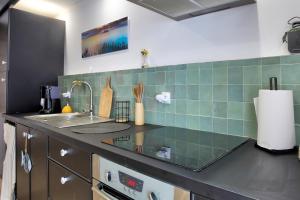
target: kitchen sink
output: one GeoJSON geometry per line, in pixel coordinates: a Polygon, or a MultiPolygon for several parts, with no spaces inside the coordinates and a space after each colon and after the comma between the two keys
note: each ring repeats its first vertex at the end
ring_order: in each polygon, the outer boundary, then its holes
{"type": "Polygon", "coordinates": [[[91,124],[113,121],[112,119],[95,116],[91,117],[89,114],[83,113],[60,113],[62,114],[35,115],[29,116],[24,117],[28,119],[29,119],[52,126],[59,128],[63,128],[77,126],[91,124]]]}

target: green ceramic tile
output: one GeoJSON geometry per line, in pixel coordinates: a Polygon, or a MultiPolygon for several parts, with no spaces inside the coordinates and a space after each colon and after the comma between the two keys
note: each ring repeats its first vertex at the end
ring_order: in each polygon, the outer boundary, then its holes
{"type": "Polygon", "coordinates": [[[156,85],[156,78],[155,74],[156,76],[155,72],[147,72],[146,74],[147,78],[146,83],[148,85],[156,85]]]}
{"type": "Polygon", "coordinates": [[[154,98],[156,94],[156,86],[150,85],[145,85],[144,88],[144,97],[150,97],[154,98]]]}
{"type": "Polygon", "coordinates": [[[176,114],[186,114],[187,106],[187,101],[185,100],[176,100],[176,114]]]}
{"type": "Polygon", "coordinates": [[[258,96],[258,92],[260,88],[260,85],[244,85],[244,101],[247,102],[253,102],[253,98],[257,97],[258,96]]]}
{"type": "Polygon", "coordinates": [[[199,85],[188,85],[187,88],[187,99],[194,100],[198,100],[199,98],[199,85]]]}
{"type": "Polygon", "coordinates": [[[228,123],[228,134],[233,135],[243,136],[243,121],[241,120],[230,120],[229,118],[228,123]]]}
{"type": "Polygon", "coordinates": [[[257,120],[256,117],[255,108],[253,103],[244,103],[244,120],[253,121],[257,120]]]}
{"type": "Polygon", "coordinates": [[[294,64],[290,65],[281,65],[282,83],[283,84],[300,84],[300,64],[294,64]]]}
{"type": "Polygon", "coordinates": [[[200,75],[199,70],[188,70],[187,73],[187,84],[192,85],[198,85],[200,82],[200,75]]]}
{"type": "Polygon", "coordinates": [[[184,70],[176,70],[175,75],[175,84],[181,85],[186,83],[186,71],[184,70]]]}
{"type": "Polygon", "coordinates": [[[199,117],[199,122],[200,130],[205,131],[212,131],[212,118],[210,117],[199,117]]]}
{"type": "Polygon", "coordinates": [[[231,101],[242,102],[243,100],[243,85],[228,85],[228,100],[231,101]]]}
{"type": "Polygon", "coordinates": [[[165,107],[165,112],[168,113],[172,113],[172,114],[176,112],[176,100],[172,100],[171,98],[171,104],[166,104],[165,107]]]}
{"type": "Polygon", "coordinates": [[[194,100],[187,100],[187,114],[192,115],[199,115],[200,113],[200,101],[194,100]]]}
{"type": "Polygon", "coordinates": [[[199,94],[199,99],[202,101],[212,101],[212,95],[213,91],[211,90],[213,90],[211,85],[200,85],[199,88],[200,93],[199,94]]]}
{"type": "MultiPolygon", "coordinates": [[[[227,103],[225,102],[214,102],[213,105],[213,116],[217,117],[226,118],[227,116],[227,103]]],[[[201,107],[200,110],[201,112],[201,107]]]]}
{"type": "Polygon", "coordinates": [[[244,121],[244,136],[251,137],[249,138],[257,139],[257,125],[255,121],[244,121]]]}
{"type": "Polygon", "coordinates": [[[187,128],[197,130],[199,130],[200,126],[199,120],[199,116],[193,116],[189,115],[188,117],[187,115],[187,123],[186,121],[187,125],[187,128]]]}
{"type": "Polygon", "coordinates": [[[175,83],[175,71],[167,71],[166,74],[166,83],[169,85],[174,85],[175,83]]]}
{"type": "Polygon", "coordinates": [[[186,92],[187,94],[186,87],[185,85],[176,85],[175,88],[175,98],[178,99],[185,99],[186,97],[186,92]]]}
{"type": "Polygon", "coordinates": [[[213,132],[217,133],[221,133],[226,134],[227,132],[227,119],[213,118],[213,132]]]}
{"type": "Polygon", "coordinates": [[[179,65],[175,65],[175,70],[186,70],[187,66],[185,64],[181,64],[179,65]]]}
{"type": "Polygon", "coordinates": [[[164,125],[169,126],[175,126],[175,114],[166,113],[165,116],[165,122],[166,124],[164,125]]]}
{"type": "Polygon", "coordinates": [[[231,84],[243,84],[243,68],[239,66],[231,67],[230,65],[228,68],[228,83],[231,84]]]}
{"type": "Polygon", "coordinates": [[[269,79],[272,77],[277,77],[278,84],[280,84],[281,80],[280,79],[280,65],[265,65],[267,66],[262,66],[262,80],[263,88],[268,89],[269,89],[270,85],[270,83],[269,79]]]}
{"type": "Polygon", "coordinates": [[[166,79],[166,75],[165,72],[160,72],[162,71],[158,72],[155,72],[156,85],[161,85],[165,84],[166,80],[165,82],[166,79]]]}
{"type": "Polygon", "coordinates": [[[200,67],[200,84],[211,85],[212,83],[212,66],[203,66],[205,67],[200,67]]]}
{"type": "Polygon", "coordinates": [[[227,101],[228,90],[226,89],[228,88],[227,85],[214,85],[213,88],[213,100],[216,101],[227,101]]]}
{"type": "Polygon", "coordinates": [[[146,79],[147,79],[146,73],[138,73],[138,82],[141,82],[146,83],[146,79]]]}
{"type": "Polygon", "coordinates": [[[300,104],[300,85],[283,85],[280,87],[284,90],[293,90],[294,104],[300,104]]]}
{"type": "Polygon", "coordinates": [[[157,103],[155,99],[153,98],[144,98],[144,109],[147,111],[156,111],[157,109],[157,103]]]}
{"type": "Polygon", "coordinates": [[[200,115],[203,116],[211,116],[212,114],[212,102],[210,102],[200,101],[200,115]]]}
{"type": "Polygon", "coordinates": [[[155,112],[147,111],[145,113],[145,119],[146,123],[154,124],[156,121],[156,117],[155,112]]]}
{"type": "Polygon", "coordinates": [[[166,113],[158,112],[156,114],[156,124],[160,125],[164,125],[166,122],[165,118],[165,114],[166,113]]]}
{"type": "Polygon", "coordinates": [[[261,74],[261,66],[247,66],[249,67],[245,67],[243,68],[244,78],[244,84],[261,84],[261,79],[262,81],[261,74]]]}
{"type": "Polygon", "coordinates": [[[290,55],[288,56],[284,56],[280,57],[280,63],[283,64],[289,64],[300,63],[300,56],[298,55],[290,55]]]}
{"type": "Polygon", "coordinates": [[[294,111],[295,113],[294,112],[295,118],[295,123],[300,125],[300,105],[296,105],[295,107],[294,105],[294,111]]]}
{"type": "Polygon", "coordinates": [[[214,64],[213,71],[213,83],[217,85],[220,84],[227,84],[228,82],[228,73],[227,69],[228,71],[227,65],[223,66],[221,66],[218,64],[216,64],[216,67],[214,64]]]}
{"type": "Polygon", "coordinates": [[[264,57],[266,58],[262,58],[262,65],[269,65],[280,64],[280,57],[264,57]]]}
{"type": "Polygon", "coordinates": [[[192,70],[199,70],[200,66],[200,64],[198,63],[189,63],[191,64],[187,64],[187,68],[188,72],[190,70],[194,71],[192,70]]]}
{"type": "Polygon", "coordinates": [[[186,115],[180,115],[176,114],[175,117],[175,126],[178,127],[186,128],[186,115]]]}
{"type": "Polygon", "coordinates": [[[255,58],[251,59],[237,60],[229,61],[228,64],[230,66],[245,66],[260,65],[261,63],[261,59],[259,58],[255,58]]]}
{"type": "Polygon", "coordinates": [[[243,118],[243,105],[245,105],[241,102],[228,102],[228,118],[233,119],[237,119],[242,120],[243,118]]]}

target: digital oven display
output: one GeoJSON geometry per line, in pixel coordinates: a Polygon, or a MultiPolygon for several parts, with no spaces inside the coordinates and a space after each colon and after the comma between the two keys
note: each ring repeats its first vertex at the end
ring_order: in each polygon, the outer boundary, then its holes
{"type": "Polygon", "coordinates": [[[119,181],[124,185],[130,188],[139,192],[142,192],[143,188],[143,181],[141,180],[124,173],[120,171],[119,172],[119,181]]]}

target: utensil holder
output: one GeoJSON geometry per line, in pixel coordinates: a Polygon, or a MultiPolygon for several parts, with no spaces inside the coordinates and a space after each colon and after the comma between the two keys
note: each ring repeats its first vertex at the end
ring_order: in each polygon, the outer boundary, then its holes
{"type": "Polygon", "coordinates": [[[136,103],[135,106],[135,125],[144,125],[144,108],[143,103],[136,103]]]}

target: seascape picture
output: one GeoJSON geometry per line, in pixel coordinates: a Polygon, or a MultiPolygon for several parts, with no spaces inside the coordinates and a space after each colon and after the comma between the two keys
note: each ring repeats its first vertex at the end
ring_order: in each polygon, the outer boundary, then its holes
{"type": "Polygon", "coordinates": [[[90,57],[96,55],[109,53],[122,50],[128,49],[128,17],[126,17],[107,24],[97,28],[81,33],[82,43],[82,58],[90,57]]]}

